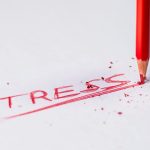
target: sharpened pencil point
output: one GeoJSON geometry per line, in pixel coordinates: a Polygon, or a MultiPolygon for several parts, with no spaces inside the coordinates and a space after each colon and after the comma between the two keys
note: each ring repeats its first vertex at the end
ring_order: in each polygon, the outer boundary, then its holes
{"type": "Polygon", "coordinates": [[[140,85],[144,84],[146,79],[146,77],[144,77],[141,73],[140,76],[140,81],[137,83],[140,85]]]}

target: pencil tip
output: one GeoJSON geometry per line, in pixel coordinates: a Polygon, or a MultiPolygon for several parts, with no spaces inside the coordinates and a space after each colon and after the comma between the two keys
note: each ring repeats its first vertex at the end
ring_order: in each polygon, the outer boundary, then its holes
{"type": "Polygon", "coordinates": [[[140,74],[140,81],[137,83],[140,85],[144,84],[146,79],[146,77],[144,75],[140,74]]]}

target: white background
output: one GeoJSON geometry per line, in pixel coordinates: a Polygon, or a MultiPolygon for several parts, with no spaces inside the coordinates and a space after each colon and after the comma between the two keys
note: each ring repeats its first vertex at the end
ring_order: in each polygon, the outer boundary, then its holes
{"type": "MultiPolygon", "coordinates": [[[[18,0],[0,0],[0,97],[24,93],[39,89],[49,91],[52,93],[54,88],[60,86],[73,84],[77,87],[81,86],[81,81],[85,81],[97,78],[103,76],[110,76],[120,73],[125,73],[128,80],[135,81],[139,80],[136,62],[135,55],[135,8],[136,4],[135,0],[54,0],[26,0],[22,1],[18,0]],[[112,66],[109,61],[113,62],[112,66]],[[111,65],[111,69],[107,68],[111,65]]],[[[150,146],[149,142],[150,136],[150,121],[149,117],[150,111],[150,97],[149,92],[150,86],[149,82],[142,86],[98,97],[80,102],[70,104],[18,118],[6,121],[0,123],[0,146],[2,150],[61,150],[143,150],[149,150],[150,146]],[[120,111],[124,113],[121,116],[116,113],[120,111]],[[128,97],[124,97],[124,93],[130,94],[128,97]],[[103,106],[104,110],[100,110],[103,106]]],[[[0,111],[1,116],[5,115],[4,113],[8,108],[1,100],[0,111]]],[[[148,70],[148,79],[150,74],[148,70]]],[[[12,113],[14,108],[11,108],[12,113]]]]}

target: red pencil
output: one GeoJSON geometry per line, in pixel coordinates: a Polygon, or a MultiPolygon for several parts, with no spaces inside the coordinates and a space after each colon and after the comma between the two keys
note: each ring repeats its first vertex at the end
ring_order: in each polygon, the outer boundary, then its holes
{"type": "Polygon", "coordinates": [[[136,54],[137,62],[139,70],[140,78],[141,82],[140,80],[141,85],[142,83],[143,85],[146,78],[146,74],[149,60],[150,53],[149,52],[149,20],[149,2],[150,0],[137,0],[137,4],[136,9],[137,7],[136,14],[136,54]]]}

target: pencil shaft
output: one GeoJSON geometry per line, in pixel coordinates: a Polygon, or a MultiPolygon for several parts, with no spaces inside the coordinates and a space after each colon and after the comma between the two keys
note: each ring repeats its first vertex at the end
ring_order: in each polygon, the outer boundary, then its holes
{"type": "Polygon", "coordinates": [[[143,60],[147,61],[149,58],[149,19],[150,21],[149,16],[149,0],[137,0],[136,23],[136,56],[138,60],[143,60]]]}

